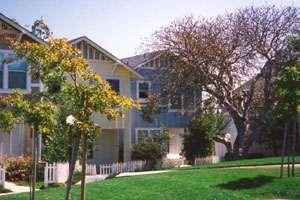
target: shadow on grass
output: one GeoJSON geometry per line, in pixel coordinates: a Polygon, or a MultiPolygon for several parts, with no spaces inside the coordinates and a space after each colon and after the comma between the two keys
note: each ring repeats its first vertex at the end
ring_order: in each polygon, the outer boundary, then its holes
{"type": "Polygon", "coordinates": [[[260,187],[268,183],[273,182],[274,179],[276,179],[276,177],[260,175],[253,178],[242,178],[236,181],[231,181],[225,184],[223,184],[217,185],[220,187],[224,189],[233,190],[250,189],[260,187]]]}

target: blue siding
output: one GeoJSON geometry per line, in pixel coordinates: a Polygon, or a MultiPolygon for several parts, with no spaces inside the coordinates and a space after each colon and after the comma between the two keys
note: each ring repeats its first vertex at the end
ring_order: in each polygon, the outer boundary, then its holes
{"type": "Polygon", "coordinates": [[[141,116],[141,111],[135,109],[133,110],[132,111],[132,118],[131,122],[132,128],[132,141],[134,144],[136,140],[135,135],[135,128],[158,128],[162,127],[167,128],[185,128],[188,120],[191,118],[191,114],[186,112],[182,115],[181,113],[177,112],[168,112],[168,110],[167,109],[163,109],[161,113],[161,114],[154,116],[154,121],[151,123],[144,121],[141,116]]]}
{"type": "MultiPolygon", "coordinates": [[[[159,115],[153,116],[154,120],[152,123],[147,122],[142,119],[141,115],[141,111],[134,109],[130,112],[132,112],[131,124],[132,130],[132,143],[135,143],[136,140],[135,135],[135,129],[138,128],[158,128],[162,127],[167,128],[185,128],[188,120],[191,118],[192,113],[186,112],[182,114],[179,112],[170,112],[169,113],[168,108],[162,108],[161,112],[159,115]]],[[[152,74],[156,72],[155,70],[147,69],[139,69],[138,72],[145,77],[145,81],[151,81],[152,74]]],[[[131,85],[131,90],[132,98],[135,99],[137,98],[137,82],[132,80],[131,85]]],[[[154,91],[154,88],[151,88],[151,91],[154,91]]],[[[156,91],[160,89],[155,87],[156,91]]],[[[151,83],[151,87],[155,84],[151,83]]]]}

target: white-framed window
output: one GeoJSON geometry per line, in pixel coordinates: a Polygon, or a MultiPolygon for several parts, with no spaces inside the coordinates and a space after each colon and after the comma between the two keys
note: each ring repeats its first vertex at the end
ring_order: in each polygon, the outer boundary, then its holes
{"type": "Polygon", "coordinates": [[[104,78],[104,80],[108,82],[110,85],[112,90],[113,90],[119,94],[119,95],[122,94],[121,87],[121,82],[120,78],[104,78]]]}
{"type": "Polygon", "coordinates": [[[172,62],[171,63],[170,59],[162,57],[158,57],[154,58],[147,62],[142,65],[143,68],[153,69],[154,68],[164,68],[168,66],[171,66],[172,62]]]}
{"type": "MultiPolygon", "coordinates": [[[[163,133],[168,133],[169,131],[168,129],[160,128],[137,128],[135,129],[136,135],[136,142],[141,141],[141,140],[149,138],[158,136],[162,136],[163,133]]],[[[163,145],[165,150],[168,152],[169,152],[169,141],[165,141],[163,145]]]]}
{"type": "Polygon", "coordinates": [[[149,137],[160,136],[162,134],[163,130],[162,128],[136,128],[136,141],[139,141],[149,137]]]}
{"type": "Polygon", "coordinates": [[[4,64],[2,62],[4,59],[4,53],[0,53],[0,88],[3,88],[3,80],[4,68],[4,64]]]}
{"type": "Polygon", "coordinates": [[[148,101],[148,97],[150,90],[150,86],[151,86],[149,81],[137,81],[137,97],[138,101],[142,103],[144,102],[144,103],[148,101]]]}
{"type": "MultiPolygon", "coordinates": [[[[85,42],[80,42],[76,44],[76,48],[80,50],[82,54],[83,57],[91,61],[110,61],[110,59],[102,53],[92,46],[85,42]]],[[[75,45],[74,46],[75,48],[75,45]]]]}
{"type": "Polygon", "coordinates": [[[195,111],[196,103],[196,93],[195,89],[191,88],[192,89],[186,89],[183,93],[179,94],[171,94],[169,95],[168,110],[170,112],[176,112],[189,111],[187,112],[195,111]]]}
{"type": "Polygon", "coordinates": [[[25,59],[17,60],[19,61],[14,61],[8,64],[2,64],[2,62],[5,58],[6,57],[12,57],[14,54],[12,52],[6,51],[0,51],[0,89],[4,90],[19,89],[24,89],[22,90],[28,89],[28,84],[29,76],[27,73],[27,63],[25,59]]]}

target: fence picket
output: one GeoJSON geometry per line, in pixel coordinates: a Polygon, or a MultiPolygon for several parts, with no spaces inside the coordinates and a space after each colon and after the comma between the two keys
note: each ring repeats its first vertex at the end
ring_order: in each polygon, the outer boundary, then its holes
{"type": "Polygon", "coordinates": [[[57,183],[64,182],[67,180],[69,172],[69,168],[68,163],[56,163],[50,164],[46,163],[44,171],[44,187],[46,187],[51,183],[57,183]]]}
{"type": "Polygon", "coordinates": [[[5,165],[1,165],[3,166],[0,165],[0,186],[1,184],[5,189],[5,165]]]}
{"type": "Polygon", "coordinates": [[[97,174],[96,169],[96,165],[94,164],[87,164],[86,167],[86,174],[95,175],[97,174]]]}
{"type": "Polygon", "coordinates": [[[221,160],[222,159],[218,156],[206,156],[208,157],[203,157],[195,158],[194,163],[194,165],[199,165],[203,164],[212,163],[220,162],[221,160]]]}
{"type": "Polygon", "coordinates": [[[138,170],[143,170],[144,167],[146,163],[146,161],[133,161],[129,162],[120,163],[106,164],[100,164],[100,174],[107,175],[117,174],[125,172],[132,172],[138,170]]]}

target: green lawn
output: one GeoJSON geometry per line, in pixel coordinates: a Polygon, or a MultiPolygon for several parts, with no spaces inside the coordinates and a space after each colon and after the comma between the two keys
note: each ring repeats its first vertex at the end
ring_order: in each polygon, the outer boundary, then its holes
{"type": "MultiPolygon", "coordinates": [[[[265,159],[238,161],[214,164],[206,165],[170,170],[172,172],[131,177],[107,179],[107,180],[87,184],[86,200],[113,199],[126,199],[130,200],[135,199],[150,199],[157,200],[164,199],[169,200],[178,199],[182,200],[199,199],[262,199],[300,199],[300,168],[296,168],[294,178],[288,178],[285,169],[283,178],[279,178],[280,172],[280,167],[274,168],[228,168],[232,166],[238,166],[267,164],[276,164],[280,163],[280,158],[274,158],[270,159],[265,159]]],[[[59,200],[64,199],[65,191],[66,187],[54,188],[41,190],[36,193],[36,200],[59,200]]],[[[21,200],[30,198],[28,193],[3,196],[0,199],[15,200],[21,200]]],[[[76,185],[72,187],[72,200],[80,199],[80,186],[76,185]]],[[[298,156],[296,162],[299,163],[300,159],[298,156]]]]}

